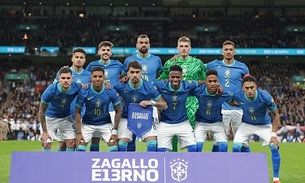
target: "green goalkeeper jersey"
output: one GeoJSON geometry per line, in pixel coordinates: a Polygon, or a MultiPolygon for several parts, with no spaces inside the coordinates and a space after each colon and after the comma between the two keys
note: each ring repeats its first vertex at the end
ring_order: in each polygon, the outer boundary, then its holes
{"type": "Polygon", "coordinates": [[[206,68],[202,61],[201,60],[194,57],[189,56],[188,59],[184,60],[177,58],[176,61],[172,60],[167,60],[164,66],[163,71],[159,79],[169,79],[169,71],[171,66],[174,65],[178,65],[182,67],[183,71],[182,76],[184,81],[185,80],[205,80],[206,76],[205,74],[206,70],[206,68]]]}

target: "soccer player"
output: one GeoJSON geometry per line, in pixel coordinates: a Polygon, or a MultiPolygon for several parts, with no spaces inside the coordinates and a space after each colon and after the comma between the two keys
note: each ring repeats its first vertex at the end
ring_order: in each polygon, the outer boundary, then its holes
{"type": "Polygon", "coordinates": [[[281,161],[279,150],[279,141],[277,137],[276,131],[278,130],[279,120],[279,113],[276,105],[271,95],[263,90],[257,89],[257,82],[255,78],[251,76],[245,76],[242,81],[242,90],[237,91],[233,93],[232,99],[236,101],[241,107],[243,111],[243,115],[241,124],[237,130],[234,138],[233,145],[233,152],[240,152],[243,145],[243,143],[247,143],[249,139],[252,135],[256,135],[260,137],[263,141],[263,146],[269,145],[271,151],[273,170],[273,179],[274,183],[280,183],[279,178],[280,161],[281,161]],[[271,119],[266,110],[270,110],[273,115],[273,121],[271,124],[271,119]]]}
{"type": "Polygon", "coordinates": [[[70,107],[71,102],[75,99],[82,86],[72,81],[72,71],[68,68],[61,68],[59,72],[58,82],[52,84],[43,92],[39,109],[39,119],[43,130],[41,139],[43,148],[43,151],[50,151],[52,145],[52,141],[55,137],[56,140],[56,132],[58,128],[61,132],[62,138],[65,142],[67,146],[67,151],[75,151],[75,128],[73,120],[71,116],[70,107]]]}
{"type": "MultiPolygon", "coordinates": [[[[119,151],[127,151],[127,145],[132,139],[133,134],[127,127],[128,108],[130,103],[136,103],[140,106],[144,108],[149,105],[154,106],[161,110],[167,109],[167,104],[163,98],[160,94],[156,89],[152,82],[149,82],[142,78],[142,67],[140,63],[136,61],[133,61],[128,64],[128,68],[127,75],[129,79],[127,83],[123,83],[119,82],[114,85],[114,87],[121,96],[124,102],[122,116],[119,126],[119,131],[118,135],[119,141],[118,146],[119,144],[119,151]]],[[[153,125],[150,131],[149,131],[140,138],[145,141],[147,145],[147,151],[157,151],[157,140],[156,127],[153,125]]]]}
{"type": "Polygon", "coordinates": [[[108,143],[109,149],[111,152],[118,151],[117,142],[117,135],[118,125],[121,117],[120,98],[117,92],[113,88],[105,89],[104,81],[105,75],[104,76],[105,71],[101,66],[97,66],[92,68],[91,80],[92,84],[89,85],[88,88],[82,89],[79,93],[76,103],[76,112],[75,116],[77,132],[77,136],[76,145],[78,145],[78,151],[86,151],[86,146],[93,136],[93,134],[98,135],[102,137],[104,141],[108,143]],[[114,107],[115,112],[115,116],[114,125],[112,123],[109,111],[109,104],[112,103],[114,107]],[[84,104],[86,108],[85,113],[82,119],[81,112],[84,104]]]}
{"type": "MultiPolygon", "coordinates": [[[[100,59],[95,61],[90,62],[86,69],[90,72],[94,67],[99,66],[103,68],[105,72],[104,77],[106,82],[108,82],[112,85],[119,81],[119,78],[121,74],[123,69],[123,65],[120,61],[111,59],[110,58],[112,54],[112,49],[113,45],[114,44],[109,41],[102,41],[98,46],[98,54],[100,55],[100,59]]],[[[90,151],[99,151],[99,147],[100,137],[98,134],[93,136],[92,141],[91,139],[90,151]]],[[[115,111],[112,103],[110,103],[109,108],[109,112],[111,117],[111,121],[114,122],[115,111]]]]}
{"type": "MultiPolygon", "coordinates": [[[[138,37],[137,41],[136,46],[138,53],[134,55],[127,57],[124,62],[124,67],[123,71],[125,74],[127,73],[128,65],[131,61],[138,61],[142,66],[142,78],[146,80],[147,81],[152,82],[156,80],[156,79],[162,71],[163,69],[162,62],[160,58],[160,57],[154,55],[149,53],[150,45],[150,41],[147,35],[143,34],[142,34],[138,37]]],[[[128,144],[128,151],[135,151],[136,146],[135,145],[136,136],[133,136],[133,140],[129,143],[128,144]]],[[[157,121],[158,119],[157,109],[154,106],[154,120],[157,121]]]]}
{"type": "MultiPolygon", "coordinates": [[[[213,69],[217,70],[219,83],[223,86],[224,90],[226,90],[233,93],[234,91],[239,90],[241,86],[242,78],[249,75],[249,70],[247,66],[243,63],[235,60],[234,56],[236,52],[235,49],[235,45],[232,41],[228,41],[228,40],[223,43],[222,48],[222,52],[223,60],[217,60],[217,59],[206,64],[207,69],[213,69]]],[[[223,121],[227,134],[229,131],[229,127],[231,123],[232,126],[233,134],[235,134],[241,122],[243,112],[241,108],[237,106],[233,106],[225,102],[224,102],[222,106],[222,111],[223,121]]],[[[249,143],[245,143],[242,149],[242,152],[250,152],[249,143]]],[[[213,151],[218,151],[218,147],[216,143],[213,147],[215,150],[213,151]]]]}
{"type": "Polygon", "coordinates": [[[190,91],[197,87],[198,85],[197,81],[182,81],[182,70],[181,66],[177,65],[171,65],[169,72],[169,81],[160,81],[154,82],[155,85],[168,105],[167,109],[161,111],[160,123],[158,129],[157,133],[158,141],[158,151],[162,152],[166,152],[166,150],[172,150],[172,139],[175,135],[179,138],[180,144],[180,148],[187,148],[189,152],[196,152],[197,148],[193,132],[193,128],[187,118],[187,114],[186,103],[190,91]]]}
{"type": "MultiPolygon", "coordinates": [[[[90,80],[91,72],[85,69],[83,69],[83,67],[86,61],[86,52],[84,49],[80,48],[77,48],[73,50],[71,60],[72,61],[72,65],[70,68],[70,69],[72,72],[73,82],[77,83],[83,86],[90,82],[90,80]]],[[[61,133],[60,131],[57,131],[58,148],[57,151],[66,151],[66,146],[65,142],[62,138],[61,133]]],[[[75,106],[76,98],[71,104],[71,108],[70,110],[72,118],[75,119],[75,106]]],[[[57,82],[57,79],[59,75],[59,72],[58,72],[54,81],[55,82],[57,82]]],[[[82,115],[84,114],[84,110],[83,109],[82,115]]]]}
{"type": "MultiPolygon", "coordinates": [[[[191,40],[187,37],[180,37],[178,40],[177,45],[177,49],[179,53],[178,57],[174,57],[166,62],[164,66],[163,71],[159,78],[160,79],[168,79],[169,77],[169,71],[171,66],[174,65],[179,65],[181,66],[183,70],[182,75],[182,79],[185,80],[205,80],[205,76],[206,68],[202,61],[201,60],[196,58],[189,55],[189,53],[191,49],[191,40]]],[[[187,115],[188,119],[193,127],[194,127],[195,118],[195,114],[198,108],[198,102],[196,98],[197,97],[190,96],[187,100],[186,105],[187,111],[187,115]]],[[[174,138],[173,143],[173,151],[177,151],[177,138],[174,138]]]]}
{"type": "Polygon", "coordinates": [[[211,131],[214,139],[214,143],[218,145],[219,149],[218,152],[227,152],[228,145],[227,141],[227,137],[225,132],[225,128],[223,122],[222,123],[221,107],[224,102],[231,101],[231,96],[228,91],[223,91],[222,95],[217,95],[218,79],[218,75],[216,70],[208,70],[206,73],[205,85],[201,85],[190,92],[190,95],[194,96],[198,99],[199,107],[196,113],[195,126],[194,130],[197,146],[197,152],[201,152],[203,148],[206,137],[208,132],[211,131]]]}

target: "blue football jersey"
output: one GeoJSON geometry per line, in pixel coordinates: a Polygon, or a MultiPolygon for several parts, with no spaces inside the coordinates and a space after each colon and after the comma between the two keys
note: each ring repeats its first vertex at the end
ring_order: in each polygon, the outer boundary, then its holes
{"type": "Polygon", "coordinates": [[[231,96],[228,91],[223,91],[223,94],[219,96],[220,95],[213,94],[209,94],[208,90],[206,85],[201,85],[190,92],[190,95],[194,96],[198,99],[199,107],[195,115],[195,117],[196,121],[206,123],[222,122],[222,116],[221,112],[223,102],[231,101],[231,96]]]}
{"type": "Polygon", "coordinates": [[[76,107],[81,108],[85,105],[86,108],[85,113],[82,119],[82,123],[92,125],[102,125],[107,123],[111,123],[111,118],[109,112],[109,104],[111,103],[115,106],[120,104],[120,98],[118,94],[115,89],[111,88],[107,89],[106,90],[104,85],[102,89],[100,92],[95,91],[92,84],[90,84],[88,88],[80,90],[79,95],[76,102],[76,107]]]}
{"type": "Polygon", "coordinates": [[[48,108],[45,115],[49,117],[56,118],[63,118],[68,116],[71,114],[70,111],[71,103],[76,97],[82,86],[81,85],[74,82],[72,82],[70,89],[65,93],[63,92],[59,82],[57,82],[48,86],[46,90],[43,93],[41,98],[41,102],[45,104],[48,104],[48,108]]]}
{"type": "Polygon", "coordinates": [[[199,84],[195,81],[184,81],[186,80],[181,81],[180,89],[176,90],[175,90],[170,86],[170,82],[165,82],[162,80],[160,81],[154,82],[155,85],[168,105],[167,109],[161,111],[161,116],[160,121],[171,124],[175,124],[183,122],[187,120],[187,118],[186,101],[191,90],[197,87],[198,85],[199,84]]]}
{"type": "Polygon", "coordinates": [[[126,73],[127,73],[128,65],[131,61],[137,61],[141,64],[142,68],[142,78],[146,80],[147,81],[152,82],[156,80],[157,74],[157,73],[161,73],[163,68],[161,59],[160,58],[160,57],[150,54],[146,57],[144,58],[138,54],[136,54],[126,58],[124,62],[124,67],[123,72],[126,73]]]}
{"type": "MultiPolygon", "coordinates": [[[[97,60],[90,63],[89,64],[86,69],[90,71],[91,73],[92,68],[96,67],[94,66],[99,66],[103,68],[105,71],[105,81],[110,82],[111,85],[113,85],[117,82],[119,81],[119,77],[123,69],[123,65],[120,61],[111,59],[109,63],[107,64],[102,63],[100,60],[97,60]]],[[[114,109],[112,103],[110,103],[109,107],[109,111],[114,111],[114,109]]]]}
{"type": "MultiPolygon", "coordinates": [[[[90,83],[91,79],[91,72],[85,69],[82,69],[81,72],[78,72],[74,70],[72,66],[71,65],[70,69],[72,72],[73,82],[77,83],[81,85],[83,85],[89,83],[90,83]]],[[[75,108],[76,98],[71,102],[70,113],[73,119],[75,119],[75,108]]],[[[57,78],[59,77],[59,72],[57,72],[56,77],[54,81],[55,82],[57,82],[57,78]]],[[[83,116],[85,109],[84,107],[82,111],[82,116],[83,116]]]]}
{"type": "Polygon", "coordinates": [[[130,82],[130,79],[127,83],[123,83],[117,82],[114,86],[114,87],[118,93],[119,93],[122,98],[124,102],[122,114],[122,118],[128,118],[128,107],[130,103],[139,103],[144,100],[149,100],[153,99],[154,100],[158,100],[161,96],[161,95],[157,90],[154,84],[143,79],[140,80],[140,85],[136,88],[134,88],[130,82]]]}
{"type": "Polygon", "coordinates": [[[242,122],[243,122],[254,125],[260,125],[271,124],[271,119],[269,115],[268,114],[267,110],[273,111],[277,109],[277,107],[271,95],[268,93],[262,90],[257,89],[259,90],[256,90],[256,94],[254,100],[250,101],[246,96],[245,92],[242,90],[237,91],[233,93],[232,99],[234,99],[241,107],[243,111],[243,113],[242,122]]]}
{"type": "MultiPolygon", "coordinates": [[[[249,74],[249,70],[247,66],[243,63],[236,60],[235,59],[233,63],[229,65],[228,65],[222,60],[215,60],[208,63],[207,64],[207,69],[212,69],[217,70],[219,83],[222,85],[223,89],[228,91],[232,93],[235,91],[240,90],[242,86],[242,79],[244,76],[249,74]]],[[[226,103],[224,103],[222,107],[222,109],[227,109],[236,110],[241,108],[233,106],[232,106],[226,103]]]]}
{"type": "Polygon", "coordinates": [[[86,69],[91,72],[94,67],[98,66],[102,67],[105,71],[105,81],[107,81],[111,83],[111,85],[113,85],[117,82],[119,81],[119,77],[123,69],[123,65],[120,61],[111,59],[109,63],[107,64],[105,64],[99,60],[94,61],[90,62],[86,69]]]}

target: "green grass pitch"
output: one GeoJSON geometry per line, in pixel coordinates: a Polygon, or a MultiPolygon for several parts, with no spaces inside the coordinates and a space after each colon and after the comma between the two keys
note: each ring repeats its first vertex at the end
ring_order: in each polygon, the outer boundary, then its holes
{"type": "MultiPolygon", "coordinates": [[[[280,149],[282,161],[280,175],[281,183],[301,183],[305,181],[305,172],[304,174],[305,166],[305,157],[304,159],[305,151],[305,143],[282,143],[280,149]]],[[[41,151],[41,146],[40,142],[36,141],[0,141],[0,183],[8,183],[10,174],[11,155],[13,151],[41,151]]],[[[270,156],[271,154],[269,148],[261,146],[261,143],[251,143],[250,146],[252,152],[263,152],[267,154],[268,159],[270,183],[272,179],[272,173],[271,160],[270,156]]],[[[139,142],[137,144],[137,151],[142,152],[146,150],[146,144],[139,142]]],[[[210,152],[212,147],[212,142],[206,142],[204,148],[204,152],[210,152]]],[[[108,149],[104,143],[101,143],[101,151],[108,151],[108,149]]],[[[52,149],[54,151],[56,151],[57,143],[55,142],[52,149]]],[[[232,145],[232,141],[229,144],[229,151],[231,151],[232,145]]],[[[40,166],[38,165],[31,165],[34,166],[40,166]]]]}

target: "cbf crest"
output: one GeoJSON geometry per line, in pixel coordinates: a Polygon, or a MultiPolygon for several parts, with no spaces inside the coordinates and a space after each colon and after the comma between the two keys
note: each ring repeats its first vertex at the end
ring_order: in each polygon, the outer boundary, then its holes
{"type": "Polygon", "coordinates": [[[109,72],[106,68],[104,71],[105,71],[105,75],[104,73],[105,78],[108,78],[109,72]]]}
{"type": "Polygon", "coordinates": [[[100,99],[97,99],[95,103],[95,107],[98,108],[100,107],[102,102],[101,101],[100,99]]]}
{"type": "Polygon", "coordinates": [[[187,177],[188,173],[187,171],[188,167],[188,162],[185,162],[182,158],[182,160],[178,158],[177,161],[175,158],[174,160],[170,162],[171,174],[172,179],[176,180],[176,181],[180,182],[184,181],[187,177]]]}
{"type": "Polygon", "coordinates": [[[148,69],[148,65],[144,64],[142,64],[142,71],[143,73],[147,73],[148,69]]]}

